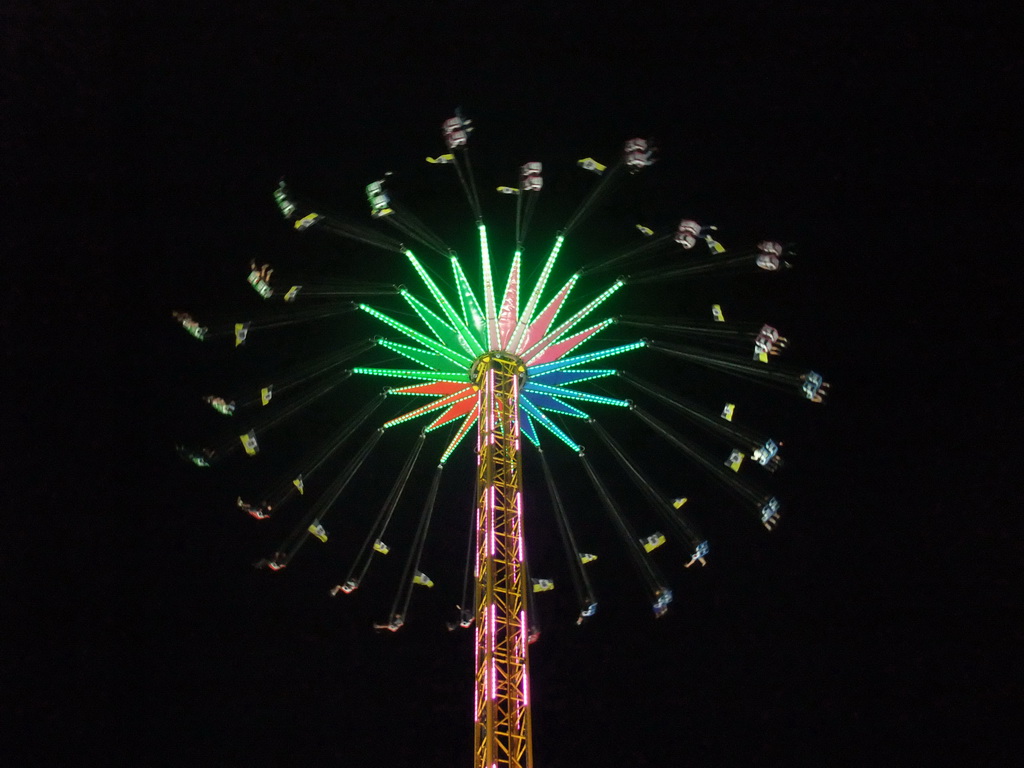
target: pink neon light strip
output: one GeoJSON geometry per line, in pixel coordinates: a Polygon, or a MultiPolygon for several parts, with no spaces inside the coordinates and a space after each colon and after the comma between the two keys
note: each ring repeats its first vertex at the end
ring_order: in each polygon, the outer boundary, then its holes
{"type": "MultiPolygon", "coordinates": [[[[524,661],[527,651],[528,635],[526,615],[525,611],[520,611],[520,632],[524,661]]],[[[524,708],[529,706],[529,685],[528,676],[524,671],[522,678],[522,700],[524,708]]]]}
{"type": "Polygon", "coordinates": [[[522,524],[522,493],[518,491],[516,495],[517,517],[518,561],[520,563],[524,562],[524,538],[522,524]]]}
{"type": "Polygon", "coordinates": [[[494,413],[495,409],[494,396],[495,381],[494,380],[495,373],[493,368],[488,371],[488,436],[487,443],[493,445],[495,441],[495,434],[494,413]]]}
{"type": "Polygon", "coordinates": [[[520,395],[519,386],[519,381],[518,376],[513,378],[512,386],[513,390],[513,405],[514,411],[510,420],[512,425],[512,433],[517,461],[521,450],[520,443],[519,406],[519,399],[520,395]]]}
{"type": "Polygon", "coordinates": [[[490,614],[489,622],[490,626],[489,634],[490,660],[490,699],[497,699],[496,674],[496,660],[494,655],[495,635],[495,605],[492,603],[489,608],[490,614]]]}
{"type": "Polygon", "coordinates": [[[492,558],[495,554],[495,489],[494,485],[490,485],[488,492],[488,502],[489,508],[487,514],[487,520],[489,540],[489,554],[492,558]]]}
{"type": "MultiPolygon", "coordinates": [[[[479,670],[480,626],[479,628],[479,623],[474,627],[475,645],[475,669],[479,670]]],[[[477,678],[474,701],[475,715],[475,721],[479,723],[480,717],[480,711],[479,704],[480,700],[479,681],[477,678]]]]}
{"type": "Polygon", "coordinates": [[[481,510],[479,505],[476,510],[476,551],[475,574],[476,579],[479,581],[481,565],[480,560],[481,532],[481,510]]]}

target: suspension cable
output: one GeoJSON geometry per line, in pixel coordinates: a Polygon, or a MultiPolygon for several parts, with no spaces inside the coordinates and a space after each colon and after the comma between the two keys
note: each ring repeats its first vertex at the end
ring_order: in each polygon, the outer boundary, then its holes
{"type": "Polygon", "coordinates": [[[578,455],[611,521],[625,543],[633,564],[650,591],[656,615],[661,616],[671,599],[672,594],[653,564],[645,555],[640,544],[640,540],[632,526],[622,514],[616,503],[581,450],[578,455]]]}
{"type": "Polygon", "coordinates": [[[606,270],[630,260],[638,260],[642,257],[653,256],[658,249],[662,249],[675,237],[669,234],[650,239],[640,245],[625,252],[611,257],[591,266],[586,266],[579,271],[582,276],[606,270]]]}
{"type": "Polygon", "coordinates": [[[571,579],[580,609],[580,623],[584,617],[593,615],[597,602],[588,576],[582,562],[581,553],[571,528],[556,484],[544,452],[538,445],[536,449],[540,457],[544,476],[567,558],[569,562],[571,579]]]}
{"type": "Polygon", "coordinates": [[[620,370],[617,375],[632,384],[641,391],[670,406],[689,420],[707,431],[724,439],[733,441],[748,449],[752,449],[765,445],[767,438],[750,430],[738,426],[701,408],[694,403],[681,397],[670,394],[666,391],[649,383],[630,373],[620,370]]]}
{"type": "Polygon", "coordinates": [[[593,209],[598,201],[608,193],[617,182],[625,166],[625,161],[621,159],[606,172],[598,183],[582,201],[562,230],[566,236],[576,227],[583,222],[585,218],[593,209]]]}
{"type": "Polygon", "coordinates": [[[771,496],[767,493],[740,479],[737,474],[722,463],[709,460],[691,443],[685,440],[675,432],[639,407],[634,406],[630,409],[644,422],[678,448],[692,460],[700,465],[725,488],[729,491],[745,506],[752,507],[760,513],[771,496]]]}
{"type": "Polygon", "coordinates": [[[422,556],[435,504],[442,472],[445,465],[438,464],[423,509],[412,547],[407,558],[399,585],[399,589],[392,606],[391,615],[392,620],[403,620],[407,613],[416,578],[423,576],[420,568],[422,556]]]}
{"type": "Polygon", "coordinates": [[[280,568],[287,564],[295,555],[311,534],[310,527],[323,522],[326,514],[350,481],[366,460],[384,432],[378,428],[367,440],[336,479],[317,500],[302,520],[286,538],[274,555],[273,560],[267,564],[280,568]]]}
{"type": "Polygon", "coordinates": [[[342,588],[347,593],[357,588],[365,576],[376,549],[376,542],[382,541],[395,510],[407,483],[410,475],[424,443],[426,433],[421,431],[393,485],[365,539],[361,548],[346,577],[346,581],[342,588]]]}
{"type": "Polygon", "coordinates": [[[288,472],[283,475],[269,495],[265,497],[271,509],[279,509],[295,492],[304,493],[304,486],[339,448],[367,421],[372,414],[386,399],[387,395],[382,392],[355,413],[342,429],[322,443],[317,449],[302,457],[288,472]]]}
{"type": "Polygon", "coordinates": [[[636,463],[627,456],[619,443],[594,419],[589,419],[588,423],[593,429],[644,494],[661,517],[679,538],[687,541],[693,552],[706,548],[706,539],[698,533],[689,521],[682,516],[681,512],[673,507],[667,500],[642,473],[636,463]]]}
{"type": "Polygon", "coordinates": [[[757,362],[741,360],[725,355],[709,353],[694,347],[667,344],[663,342],[649,341],[648,348],[709,368],[727,373],[748,380],[771,385],[778,389],[802,395],[803,377],[807,375],[791,370],[782,370],[757,362]]]}

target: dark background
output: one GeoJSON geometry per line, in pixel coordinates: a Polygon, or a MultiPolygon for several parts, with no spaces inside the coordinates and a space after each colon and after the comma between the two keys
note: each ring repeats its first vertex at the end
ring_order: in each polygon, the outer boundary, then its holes
{"type": "MultiPolygon", "coordinates": [[[[770,235],[799,242],[797,269],[779,280],[710,280],[651,289],[658,311],[699,314],[719,300],[731,318],[775,321],[793,340],[792,359],[825,372],[835,391],[825,408],[740,388],[712,376],[639,357],[635,369],[717,405],[729,395],[787,439],[782,525],[770,536],[664,448],[648,462],[669,493],[695,488],[693,513],[713,545],[707,569],[684,571],[671,544],[654,554],[677,592],[670,614],[656,623],[603,518],[577,524],[603,556],[593,574],[602,609],[579,629],[567,586],[539,600],[544,636],[531,649],[537,765],[931,764],[953,754],[987,766],[1008,763],[1020,675],[1019,564],[1022,530],[1008,442],[1017,425],[1008,372],[1021,349],[1006,307],[1015,256],[999,233],[1022,202],[1007,183],[1023,60],[1006,29],[1014,20],[984,9],[899,15],[867,5],[812,5],[798,12],[771,2],[634,6],[582,13],[563,3],[430,2],[417,5],[223,4],[219,10],[136,13],[92,4],[14,5],[4,12],[5,311],[5,513],[4,737],[9,760],[32,765],[59,751],[62,764],[217,765],[468,765],[471,747],[471,636],[443,629],[459,593],[465,487],[454,468],[425,558],[438,588],[416,592],[408,626],[396,635],[372,632],[391,602],[386,569],[352,597],[328,598],[376,501],[337,518],[328,546],[311,545],[280,575],[250,568],[276,544],[280,520],[263,527],[232,508],[233,495],[284,468],[268,449],[255,463],[205,475],[177,462],[174,442],[216,432],[219,424],[197,399],[312,344],[352,338],[344,322],[234,350],[195,344],[168,320],[171,309],[237,312],[260,306],[241,278],[254,255],[299,272],[325,263],[337,274],[414,281],[383,253],[291,234],[269,196],[280,175],[328,206],[362,215],[362,187],[388,169],[409,205],[471,255],[470,215],[450,176],[421,162],[442,149],[438,127],[457,104],[478,124],[471,145],[482,189],[510,181],[519,162],[542,159],[548,181],[533,232],[538,252],[578,199],[577,157],[610,157],[629,135],[654,136],[662,159],[580,232],[581,249],[602,247],[641,219],[667,228],[683,213],[719,225],[727,246],[770,235]]],[[[280,434],[283,455],[349,408],[355,387],[280,434]]],[[[558,542],[538,504],[534,569],[558,578],[558,542]]],[[[371,474],[385,483],[406,449],[393,434],[371,474]]],[[[484,193],[487,220],[507,236],[506,199],[484,193]]],[[[636,426],[612,421],[620,438],[636,426]]]]}

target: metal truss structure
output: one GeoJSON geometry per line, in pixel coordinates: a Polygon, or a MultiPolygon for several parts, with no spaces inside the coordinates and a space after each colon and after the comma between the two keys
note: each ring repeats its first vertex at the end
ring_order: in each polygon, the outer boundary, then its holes
{"type": "Polygon", "coordinates": [[[527,368],[518,357],[490,351],[479,358],[474,369],[474,380],[479,392],[481,406],[478,433],[477,517],[475,615],[475,767],[480,768],[527,768],[532,765],[531,717],[529,703],[528,648],[529,632],[526,613],[527,579],[522,520],[521,450],[519,427],[519,394],[527,368]]]}

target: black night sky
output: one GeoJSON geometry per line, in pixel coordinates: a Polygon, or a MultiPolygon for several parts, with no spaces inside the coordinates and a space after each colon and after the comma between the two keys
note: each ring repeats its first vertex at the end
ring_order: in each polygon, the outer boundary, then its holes
{"type": "MultiPolygon", "coordinates": [[[[14,4],[3,18],[8,225],[4,225],[5,485],[5,615],[0,738],[11,765],[274,766],[469,766],[471,758],[472,635],[444,629],[460,596],[471,479],[469,450],[447,470],[423,564],[438,586],[416,592],[405,629],[394,635],[370,628],[388,614],[400,560],[377,563],[360,591],[331,599],[416,429],[390,431],[361,481],[328,519],[329,543],[309,542],[284,572],[256,570],[302,510],[258,523],[233,507],[235,495],[267,487],[311,442],[337,427],[376,387],[352,381],[267,438],[260,456],[201,471],[178,461],[173,445],[221,435],[225,422],[199,401],[375,331],[364,317],[253,335],[243,349],[191,340],[170,319],[171,309],[239,318],[267,310],[243,281],[250,258],[271,262],[285,275],[416,283],[402,259],[352,243],[291,232],[270,197],[279,177],[320,205],[367,221],[362,187],[392,170],[395,193],[472,262],[473,221],[453,175],[422,160],[441,151],[440,123],[458,106],[476,122],[471,153],[502,275],[512,211],[493,186],[512,183],[519,163],[542,160],[546,184],[526,247],[537,259],[590,183],[574,160],[611,157],[630,136],[652,136],[661,159],[602,206],[564,257],[575,261],[634,240],[633,223],[670,229],[683,214],[717,225],[725,245],[739,247],[769,236],[798,243],[793,272],[655,285],[612,311],[701,317],[718,301],[731,319],[773,322],[792,340],[787,362],[823,371],[834,390],[823,408],[640,352],[621,365],[716,408],[731,398],[750,424],[783,437],[787,466],[768,482],[785,504],[780,527],[770,535],[680,456],[621,413],[597,412],[668,494],[684,493],[713,550],[706,569],[682,569],[683,549],[671,543],[651,555],[676,591],[669,614],[657,621],[575,458],[548,439],[578,537],[602,556],[590,574],[600,599],[599,614],[581,628],[533,453],[527,454],[527,532],[534,575],[555,577],[560,589],[537,598],[543,635],[531,648],[536,766],[933,765],[957,755],[976,765],[1008,765],[1021,680],[1019,567],[1023,529],[1008,447],[1017,420],[1004,392],[1022,348],[1005,309],[1011,258],[997,234],[1022,203],[1008,191],[1010,124],[1024,65],[1001,16],[984,10],[904,16],[874,4],[679,3],[674,6],[610,3],[585,15],[570,3],[438,1],[414,3],[218,3],[216,9],[134,12],[93,4],[14,4]]],[[[431,470],[423,463],[395,520],[396,551],[410,537],[431,470]]],[[[639,529],[655,529],[654,519],[609,465],[609,482],[639,529]]],[[[436,457],[444,429],[424,449],[436,457]]],[[[607,340],[637,337],[616,327],[607,340]]]]}

